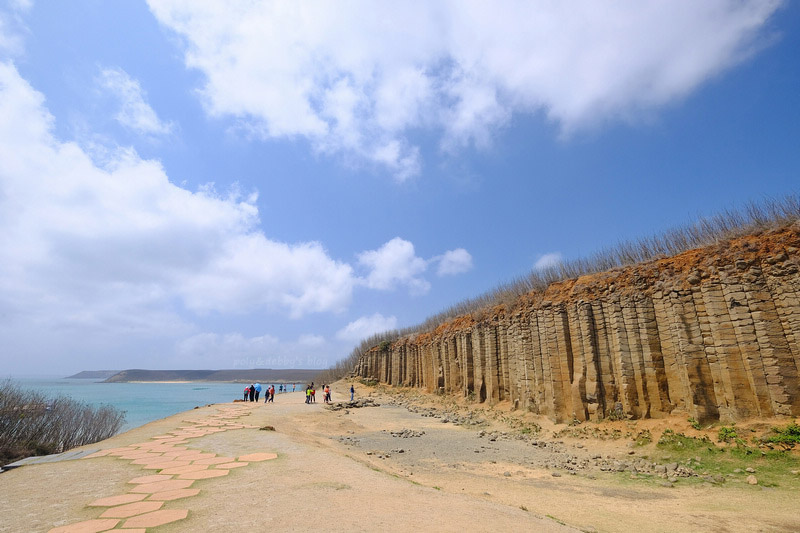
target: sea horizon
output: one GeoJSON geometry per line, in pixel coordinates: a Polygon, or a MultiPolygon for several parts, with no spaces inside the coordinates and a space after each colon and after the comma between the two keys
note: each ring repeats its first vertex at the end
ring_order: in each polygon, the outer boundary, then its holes
{"type": "MultiPolygon", "coordinates": [[[[163,418],[209,404],[230,403],[243,398],[244,382],[213,382],[197,381],[175,382],[130,382],[108,383],[91,379],[70,379],[56,374],[36,375],[5,375],[0,380],[9,380],[26,389],[36,389],[47,397],[66,396],[74,400],[94,407],[111,406],[125,412],[125,421],[120,429],[121,433],[163,418]]],[[[273,383],[262,383],[262,394],[258,400],[264,402],[263,392],[273,383]]],[[[280,383],[274,383],[277,397],[280,383]]]]}

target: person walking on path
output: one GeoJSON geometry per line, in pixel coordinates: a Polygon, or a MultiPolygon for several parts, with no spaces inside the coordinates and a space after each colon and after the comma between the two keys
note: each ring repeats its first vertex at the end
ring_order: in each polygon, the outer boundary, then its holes
{"type": "Polygon", "coordinates": [[[255,395],[255,387],[252,383],[250,387],[249,397],[249,401],[252,402],[254,401],[255,395]]]}
{"type": "Polygon", "coordinates": [[[247,401],[249,396],[250,390],[249,386],[244,388],[244,396],[243,401],[247,401]]]}
{"type": "Polygon", "coordinates": [[[351,400],[349,401],[353,402],[354,400],[354,395],[355,391],[354,386],[355,385],[351,384],[350,390],[351,400]]]}
{"type": "Polygon", "coordinates": [[[269,398],[269,402],[274,403],[274,398],[275,390],[274,385],[271,385],[269,390],[268,391],[269,398]]]}
{"type": "Polygon", "coordinates": [[[311,387],[309,384],[306,388],[306,404],[310,404],[311,402],[311,387]]]}
{"type": "Polygon", "coordinates": [[[255,402],[258,402],[259,400],[260,393],[262,389],[262,385],[260,383],[256,383],[255,386],[255,402]]]}

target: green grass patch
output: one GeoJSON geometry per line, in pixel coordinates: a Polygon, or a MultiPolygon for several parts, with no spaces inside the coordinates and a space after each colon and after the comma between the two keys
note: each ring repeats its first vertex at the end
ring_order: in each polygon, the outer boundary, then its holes
{"type": "Polygon", "coordinates": [[[734,427],[730,426],[721,426],[718,432],[718,442],[722,442],[729,443],[735,440],[738,436],[736,431],[734,427]]]}
{"type": "Polygon", "coordinates": [[[760,439],[762,442],[787,445],[792,448],[795,444],[800,444],[800,425],[795,421],[784,428],[776,427],[772,428],[770,433],[760,439]]]}
{"type": "Polygon", "coordinates": [[[790,451],[765,449],[746,445],[744,441],[736,436],[736,432],[724,427],[720,429],[720,434],[729,440],[720,439],[725,445],[719,446],[706,437],[691,437],[668,429],[664,431],[656,446],[657,451],[654,460],[662,464],[673,462],[690,467],[701,477],[681,478],[681,482],[704,482],[703,475],[723,475],[727,481],[744,480],[750,473],[745,469],[752,468],[760,486],[778,486],[790,488],[800,488],[800,476],[790,472],[800,470],[800,458],[790,451]]]}

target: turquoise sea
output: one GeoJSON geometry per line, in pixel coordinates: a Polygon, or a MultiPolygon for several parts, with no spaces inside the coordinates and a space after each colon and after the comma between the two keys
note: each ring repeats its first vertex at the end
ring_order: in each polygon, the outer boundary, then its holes
{"type": "MultiPolygon", "coordinates": [[[[125,431],[168,416],[212,403],[227,403],[243,397],[244,383],[108,383],[96,382],[90,379],[65,379],[57,377],[13,377],[9,378],[18,385],[27,389],[36,389],[48,396],[68,396],[77,401],[94,406],[110,405],[126,412],[126,420],[121,431],[125,431]]],[[[263,393],[270,385],[262,383],[262,395],[259,401],[264,402],[263,393]]],[[[279,401],[278,387],[276,383],[276,401],[279,401]]],[[[298,384],[297,390],[301,390],[303,384],[298,384]]]]}

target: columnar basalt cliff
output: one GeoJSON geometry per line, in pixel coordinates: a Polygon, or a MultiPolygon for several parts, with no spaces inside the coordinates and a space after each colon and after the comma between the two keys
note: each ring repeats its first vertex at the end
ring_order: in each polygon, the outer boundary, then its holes
{"type": "Polygon", "coordinates": [[[552,284],[545,292],[528,294],[513,305],[497,307],[452,320],[434,330],[375,347],[359,358],[356,375],[396,386],[424,387],[428,390],[474,397],[476,401],[509,402],[515,407],[546,415],[557,421],[597,419],[619,416],[642,418],[682,413],[700,420],[736,420],[751,417],[792,416],[800,414],[800,225],[761,235],[742,237],[711,247],[693,250],[668,258],[552,284]]]}

